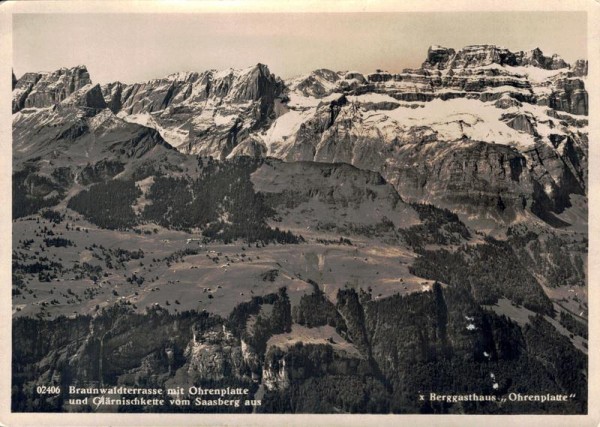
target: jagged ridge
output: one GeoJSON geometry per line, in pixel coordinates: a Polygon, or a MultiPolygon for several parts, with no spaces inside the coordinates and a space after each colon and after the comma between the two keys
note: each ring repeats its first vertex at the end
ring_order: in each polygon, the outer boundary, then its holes
{"type": "Polygon", "coordinates": [[[517,220],[525,210],[561,212],[570,205],[569,195],[587,193],[587,120],[558,112],[587,115],[587,94],[583,77],[587,72],[587,61],[578,61],[572,68],[557,55],[545,56],[539,49],[513,53],[507,49],[488,45],[474,45],[458,50],[437,46],[431,46],[422,68],[393,74],[380,70],[367,76],[357,72],[336,72],[324,69],[284,82],[261,64],[242,70],[233,70],[178,73],[144,83],[127,85],[116,82],[99,87],[92,86],[85,66],[59,70],[53,73],[27,73],[16,81],[13,93],[13,110],[54,105],[83,108],[90,116],[107,107],[121,119],[157,130],[165,140],[183,152],[221,158],[243,155],[258,157],[271,156],[292,160],[343,162],[381,173],[407,200],[437,203],[457,210],[481,210],[508,221],[517,220]]]}

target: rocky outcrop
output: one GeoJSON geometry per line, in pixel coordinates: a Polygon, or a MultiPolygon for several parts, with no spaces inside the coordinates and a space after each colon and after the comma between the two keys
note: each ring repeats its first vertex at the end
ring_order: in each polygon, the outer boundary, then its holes
{"type": "Polygon", "coordinates": [[[450,60],[456,53],[454,49],[444,47],[435,45],[429,48],[427,54],[427,59],[423,64],[422,68],[435,69],[441,69],[445,68],[450,60]]]}
{"type": "Polygon", "coordinates": [[[86,85],[91,84],[91,80],[88,72],[86,66],[78,66],[71,68],[63,68],[54,72],[41,74],[29,73],[23,76],[17,83],[17,87],[27,88],[31,85],[24,100],[20,100],[16,103],[17,109],[15,110],[15,104],[13,99],[13,113],[22,108],[43,108],[51,106],[60,102],[86,85]]]}
{"type": "Polygon", "coordinates": [[[279,390],[287,390],[290,386],[290,376],[289,367],[286,367],[286,361],[284,356],[285,354],[280,351],[272,350],[267,354],[265,366],[263,372],[263,383],[268,391],[279,390]]]}
{"type": "Polygon", "coordinates": [[[242,378],[242,374],[244,361],[239,341],[234,338],[224,326],[222,331],[205,331],[197,330],[194,326],[194,333],[192,338],[182,355],[188,360],[184,368],[189,379],[192,381],[202,380],[217,381],[236,379],[242,378]]]}
{"type": "Polygon", "coordinates": [[[523,114],[508,114],[502,116],[502,120],[510,127],[516,130],[527,133],[531,135],[537,136],[537,132],[535,128],[535,119],[529,115],[523,114]]]}
{"type": "Polygon", "coordinates": [[[366,83],[366,80],[363,74],[356,72],[348,72],[344,77],[345,80],[356,80],[360,83],[366,83]]]}
{"type": "Polygon", "coordinates": [[[114,83],[110,83],[101,87],[102,94],[108,107],[113,113],[117,114],[123,107],[122,102],[122,94],[124,86],[121,82],[116,82],[114,83]]]}
{"type": "Polygon", "coordinates": [[[514,107],[518,107],[522,106],[522,103],[515,99],[509,96],[502,96],[501,98],[497,100],[494,104],[497,108],[504,109],[506,109],[514,107]]]}
{"type": "Polygon", "coordinates": [[[335,87],[337,83],[341,81],[343,76],[342,73],[338,73],[327,69],[317,69],[308,75],[297,78],[287,83],[288,88],[305,96],[311,96],[317,98],[321,98],[330,94],[335,87]]]}
{"type": "Polygon", "coordinates": [[[367,75],[369,82],[376,83],[382,83],[390,81],[395,78],[394,77],[394,76],[388,72],[380,71],[378,71],[378,72],[367,75]]]}
{"type": "Polygon", "coordinates": [[[441,69],[452,68],[450,69],[479,67],[493,64],[506,65],[517,65],[517,60],[515,54],[506,49],[492,45],[470,45],[456,52],[452,49],[436,46],[429,49],[427,60],[423,63],[422,68],[427,69],[441,69]]]}
{"type": "Polygon", "coordinates": [[[13,114],[21,110],[25,106],[25,102],[31,91],[35,85],[40,79],[42,76],[42,74],[36,73],[25,73],[21,78],[17,80],[13,88],[13,92],[12,109],[13,114]]]}
{"type": "MultiPolygon", "coordinates": [[[[233,101],[241,102],[262,100],[266,103],[272,102],[274,98],[281,94],[283,87],[283,82],[272,74],[270,72],[267,66],[263,64],[258,64],[255,66],[239,74],[232,72],[227,76],[226,80],[231,81],[231,89],[229,95],[233,101]]],[[[217,86],[219,85],[219,79],[215,79],[217,86]]]]}
{"type": "Polygon", "coordinates": [[[556,70],[570,67],[560,56],[555,54],[550,57],[544,56],[543,52],[538,48],[533,49],[533,50],[526,52],[521,51],[516,53],[517,63],[522,66],[532,66],[550,70],[556,70]]]}
{"type": "Polygon", "coordinates": [[[85,111],[87,116],[92,116],[104,109],[108,107],[102,94],[100,86],[96,85],[88,84],[70,95],[58,104],[59,108],[73,107],[77,107],[85,111]]]}
{"type": "Polygon", "coordinates": [[[587,153],[581,148],[585,146],[586,142],[581,140],[578,135],[571,135],[561,140],[556,139],[557,149],[545,144],[536,144],[535,148],[525,153],[527,157],[531,175],[534,181],[534,189],[535,203],[532,207],[533,212],[544,219],[551,217],[550,212],[561,213],[566,208],[571,206],[570,199],[571,194],[585,195],[587,191],[587,153]]]}
{"type": "Polygon", "coordinates": [[[468,68],[485,66],[493,64],[505,65],[509,65],[513,66],[518,64],[515,54],[504,48],[492,45],[471,45],[459,50],[453,58],[449,61],[448,66],[451,68],[468,68]]]}
{"type": "Polygon", "coordinates": [[[552,92],[548,100],[548,106],[556,110],[563,111],[573,114],[580,115],[588,115],[588,95],[583,80],[576,78],[566,78],[560,78],[555,81],[552,87],[552,92]]]}
{"type": "Polygon", "coordinates": [[[532,66],[548,70],[556,70],[570,67],[560,56],[555,54],[550,57],[545,56],[542,51],[538,48],[525,52],[526,51],[512,52],[505,48],[492,45],[471,45],[457,51],[453,49],[439,46],[433,46],[429,48],[426,61],[423,63],[422,68],[427,69],[454,69],[471,68],[487,66],[494,64],[510,66],[532,66]]]}
{"type": "Polygon", "coordinates": [[[588,75],[588,61],[586,60],[579,59],[572,65],[571,70],[572,71],[574,76],[579,77],[584,77],[588,75]]]}
{"type": "Polygon", "coordinates": [[[128,114],[149,113],[162,110],[177,100],[183,100],[190,96],[192,89],[192,85],[202,84],[203,76],[197,73],[176,73],[168,76],[162,79],[156,79],[143,83],[138,83],[131,85],[126,85],[119,83],[113,83],[103,86],[103,93],[107,102],[113,104],[114,112],[123,111],[128,114]],[[118,110],[114,107],[121,106],[118,110]]]}

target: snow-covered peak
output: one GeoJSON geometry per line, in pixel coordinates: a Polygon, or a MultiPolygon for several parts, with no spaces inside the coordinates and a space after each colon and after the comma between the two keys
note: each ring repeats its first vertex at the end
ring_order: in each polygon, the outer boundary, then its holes
{"type": "Polygon", "coordinates": [[[317,98],[322,98],[328,96],[338,88],[338,82],[343,79],[349,73],[343,72],[337,72],[327,69],[317,69],[308,74],[298,76],[287,81],[286,84],[290,91],[298,94],[302,96],[317,98]]]}

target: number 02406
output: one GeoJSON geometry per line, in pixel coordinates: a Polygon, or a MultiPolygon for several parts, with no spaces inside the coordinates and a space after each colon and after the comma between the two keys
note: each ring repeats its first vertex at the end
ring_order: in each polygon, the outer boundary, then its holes
{"type": "Polygon", "coordinates": [[[45,394],[60,394],[61,388],[60,390],[60,386],[37,386],[36,390],[38,394],[42,395],[45,394]]]}

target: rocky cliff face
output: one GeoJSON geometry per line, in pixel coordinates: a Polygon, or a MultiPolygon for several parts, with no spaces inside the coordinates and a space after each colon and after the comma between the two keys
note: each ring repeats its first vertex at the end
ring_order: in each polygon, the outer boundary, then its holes
{"type": "Polygon", "coordinates": [[[580,59],[575,62],[575,63],[572,67],[572,69],[574,76],[580,77],[584,77],[588,75],[588,62],[589,61],[580,59]]]}
{"type": "Polygon", "coordinates": [[[549,70],[556,70],[569,67],[569,65],[559,56],[555,54],[550,57],[546,57],[538,47],[532,50],[527,52],[522,51],[515,54],[516,58],[518,64],[524,66],[533,66],[549,70]]]}
{"type": "Polygon", "coordinates": [[[429,49],[427,59],[423,64],[422,68],[434,68],[441,69],[450,68],[454,69],[459,68],[468,68],[485,66],[493,64],[506,65],[514,66],[518,64],[516,55],[505,48],[498,47],[493,45],[474,45],[467,46],[457,52],[452,49],[436,46],[429,49]]]}
{"type": "Polygon", "coordinates": [[[12,109],[13,113],[15,113],[22,109],[29,94],[35,85],[39,80],[41,78],[41,74],[35,73],[25,73],[21,78],[17,80],[13,79],[14,83],[13,92],[12,109]]]}
{"type": "Polygon", "coordinates": [[[88,72],[86,66],[79,66],[72,68],[65,68],[49,73],[27,73],[20,78],[16,84],[17,94],[13,93],[13,114],[23,108],[44,108],[58,103],[62,101],[70,95],[86,85],[91,84],[91,80],[88,72]]]}
{"type": "Polygon", "coordinates": [[[222,330],[206,331],[198,330],[194,330],[194,334],[187,346],[183,354],[187,361],[185,368],[186,373],[192,384],[198,380],[220,381],[233,378],[240,380],[243,376],[245,360],[244,360],[240,343],[224,326],[222,330]]]}
{"type": "Polygon", "coordinates": [[[477,206],[498,219],[512,221],[542,205],[558,214],[569,205],[566,194],[586,192],[587,122],[556,112],[563,111],[582,116],[587,115],[587,95],[582,78],[584,66],[581,61],[571,70],[558,56],[546,57],[538,50],[515,53],[492,46],[470,46],[458,52],[443,47],[432,47],[423,68],[396,74],[380,71],[358,79],[355,73],[336,73],[323,70],[290,81],[287,106],[290,111],[278,119],[263,138],[267,154],[291,160],[311,160],[349,163],[361,168],[381,172],[405,200],[436,203],[473,216],[468,206],[477,206]]]}
{"type": "Polygon", "coordinates": [[[117,117],[108,109],[99,85],[87,84],[71,94],[60,102],[46,108],[25,108],[13,115],[13,142],[14,158],[20,162],[32,157],[37,157],[51,153],[54,158],[70,157],[72,166],[77,165],[77,158],[81,156],[86,158],[88,163],[92,153],[98,156],[102,151],[113,156],[127,153],[126,147],[137,152],[145,152],[157,145],[168,146],[154,129],[127,122],[117,117]],[[154,141],[145,146],[141,141],[154,141]],[[106,141],[106,145],[97,145],[101,141],[106,141]]]}
{"type": "Polygon", "coordinates": [[[555,110],[563,111],[578,115],[588,115],[588,96],[583,81],[577,78],[559,78],[554,81],[552,87],[552,92],[548,100],[548,105],[555,110]]]}
{"type": "Polygon", "coordinates": [[[549,70],[556,70],[570,67],[560,56],[555,54],[550,57],[545,56],[542,51],[538,48],[528,51],[512,52],[505,48],[492,45],[471,45],[465,47],[457,52],[453,49],[440,46],[433,46],[429,49],[426,61],[423,63],[422,68],[429,69],[445,69],[470,68],[486,66],[493,64],[512,66],[532,66],[549,70]]]}
{"type": "Polygon", "coordinates": [[[263,128],[279,113],[280,100],[283,90],[283,82],[269,71],[268,67],[261,63],[244,70],[234,70],[179,73],[145,83],[129,85],[118,83],[105,85],[102,89],[106,102],[114,113],[118,113],[128,121],[147,124],[159,130],[169,142],[184,152],[222,157],[227,155],[238,145],[249,139],[251,133],[263,128]]]}
{"type": "MultiPolygon", "coordinates": [[[[380,172],[386,180],[394,185],[402,197],[409,201],[432,202],[472,215],[469,206],[476,206],[494,217],[512,221],[531,208],[536,198],[562,199],[576,187],[579,194],[585,194],[587,186],[584,170],[587,163],[587,140],[584,127],[572,126],[551,116],[553,110],[522,103],[506,96],[500,98],[501,108],[476,100],[436,100],[408,108],[390,96],[367,94],[348,97],[331,123],[331,108],[340,101],[323,102],[312,110],[297,111],[298,123],[288,127],[290,131],[283,144],[273,143],[267,145],[267,154],[291,160],[314,160],[322,162],[346,162],[361,168],[380,172]],[[446,117],[443,108],[455,108],[463,113],[446,117]],[[547,160],[540,162],[537,155],[543,151],[547,160]]],[[[271,136],[277,132],[283,117],[275,122],[271,136]]],[[[553,202],[559,213],[568,204],[553,202]]]]}

